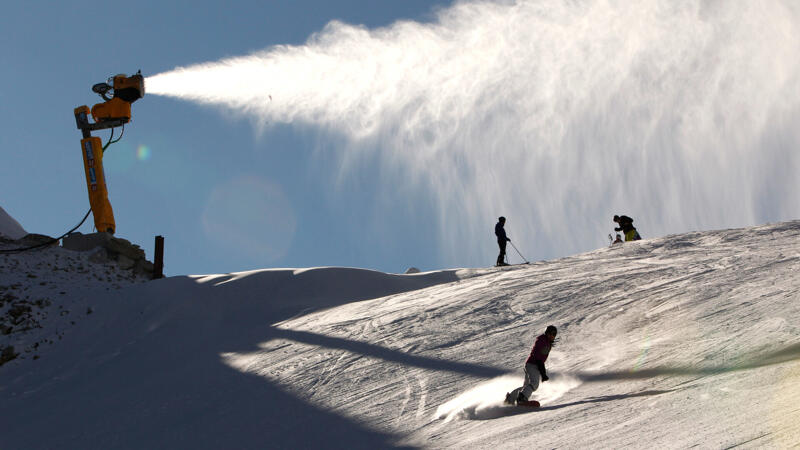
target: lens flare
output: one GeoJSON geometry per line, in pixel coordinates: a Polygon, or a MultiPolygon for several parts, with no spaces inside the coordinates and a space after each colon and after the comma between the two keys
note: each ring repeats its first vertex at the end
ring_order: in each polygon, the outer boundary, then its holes
{"type": "Polygon", "coordinates": [[[144,145],[139,145],[137,148],[136,153],[136,157],[138,161],[145,162],[150,160],[151,156],[151,151],[149,147],[144,145]]]}
{"type": "Polygon", "coordinates": [[[272,262],[284,256],[292,244],[297,224],[294,209],[280,186],[256,176],[244,176],[219,186],[213,190],[206,204],[202,217],[204,230],[209,239],[231,252],[248,257],[256,264],[272,262]]]}

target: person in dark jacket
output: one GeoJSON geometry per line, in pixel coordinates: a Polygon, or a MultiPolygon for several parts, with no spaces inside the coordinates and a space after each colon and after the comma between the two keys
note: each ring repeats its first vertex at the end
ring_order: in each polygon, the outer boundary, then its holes
{"type": "Polygon", "coordinates": [[[632,224],[634,219],[624,215],[621,216],[615,215],[612,220],[620,226],[616,228],[615,227],[615,231],[622,231],[625,236],[625,241],[631,241],[640,240],[641,237],[636,229],[632,224]]]}
{"type": "Polygon", "coordinates": [[[511,240],[506,236],[504,228],[505,221],[507,220],[502,216],[498,218],[498,222],[495,226],[495,233],[500,251],[497,259],[496,266],[505,266],[509,265],[505,262],[506,252],[506,243],[511,240]]]}
{"type": "Polygon", "coordinates": [[[528,402],[531,394],[539,388],[540,376],[542,383],[549,380],[546,370],[545,364],[557,334],[557,330],[555,326],[549,325],[546,329],[544,334],[538,336],[524,367],[525,378],[523,386],[517,388],[506,395],[506,403],[511,404],[518,404],[528,402]]]}

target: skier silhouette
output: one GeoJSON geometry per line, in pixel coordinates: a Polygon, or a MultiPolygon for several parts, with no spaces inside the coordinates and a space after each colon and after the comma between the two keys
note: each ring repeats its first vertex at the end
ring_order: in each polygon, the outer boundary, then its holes
{"type": "Polygon", "coordinates": [[[625,241],[631,241],[640,240],[641,237],[636,229],[632,224],[633,223],[633,219],[627,216],[623,215],[622,216],[614,215],[613,221],[620,225],[616,229],[615,227],[615,231],[622,231],[625,236],[625,241]]]}
{"type": "Polygon", "coordinates": [[[498,222],[495,226],[495,233],[500,251],[496,262],[496,266],[506,266],[509,264],[505,262],[506,252],[506,243],[511,241],[506,235],[504,228],[505,221],[507,220],[502,216],[498,218],[498,222]]]}

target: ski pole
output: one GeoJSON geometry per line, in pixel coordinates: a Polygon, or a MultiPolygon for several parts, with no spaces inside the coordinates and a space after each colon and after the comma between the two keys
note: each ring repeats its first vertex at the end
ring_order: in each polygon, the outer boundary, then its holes
{"type": "Polygon", "coordinates": [[[513,243],[514,242],[509,241],[509,242],[522,259],[524,260],[527,265],[529,262],[519,251],[513,243]]]}

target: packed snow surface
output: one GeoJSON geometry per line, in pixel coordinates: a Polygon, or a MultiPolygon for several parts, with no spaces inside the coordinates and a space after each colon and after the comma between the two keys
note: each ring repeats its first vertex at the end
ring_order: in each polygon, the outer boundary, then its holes
{"type": "MultiPolygon", "coordinates": [[[[689,233],[630,243],[557,260],[504,268],[457,270],[400,275],[345,268],[275,269],[218,275],[186,276],[116,287],[89,280],[79,287],[53,277],[67,292],[53,301],[85,304],[94,311],[63,333],[59,342],[0,366],[0,448],[383,448],[392,447],[479,448],[779,448],[800,444],[800,220],[745,229],[689,233]],[[550,323],[559,327],[559,337],[547,363],[551,378],[532,396],[543,404],[539,410],[502,405],[504,394],[522,383],[522,367],[534,340],[550,323]]],[[[2,255],[0,286],[7,293],[13,272],[6,269],[20,255],[2,255]]],[[[50,280],[44,267],[30,283],[50,280]]],[[[52,248],[37,253],[39,258],[52,258],[52,248]]]]}

